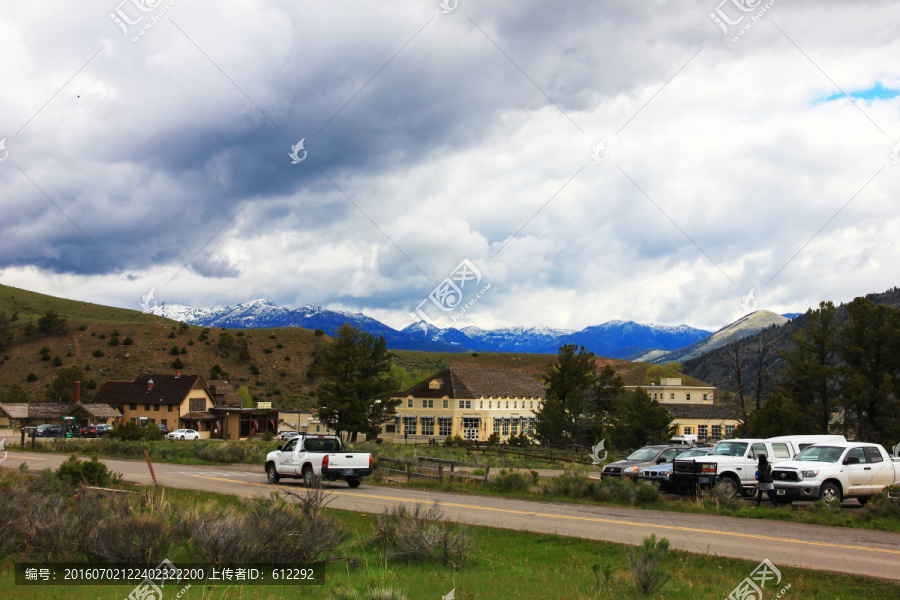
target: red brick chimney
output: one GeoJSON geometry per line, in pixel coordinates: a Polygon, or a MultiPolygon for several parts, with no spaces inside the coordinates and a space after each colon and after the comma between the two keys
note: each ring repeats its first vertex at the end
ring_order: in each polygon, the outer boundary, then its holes
{"type": "Polygon", "coordinates": [[[80,392],[81,386],[80,381],[74,381],[73,400],[74,405],[80,403],[80,392]]]}
{"type": "Polygon", "coordinates": [[[177,378],[181,376],[181,370],[177,368],[175,376],[177,378]]]}

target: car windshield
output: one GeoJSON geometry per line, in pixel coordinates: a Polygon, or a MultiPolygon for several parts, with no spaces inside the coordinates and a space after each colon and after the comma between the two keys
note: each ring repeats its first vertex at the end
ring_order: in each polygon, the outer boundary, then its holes
{"type": "Polygon", "coordinates": [[[795,456],[793,460],[798,461],[822,462],[833,463],[838,461],[844,450],[844,448],[828,446],[812,446],[805,449],[795,456]]]}
{"type": "Polygon", "coordinates": [[[629,455],[626,460],[637,461],[650,461],[655,459],[660,452],[659,448],[642,448],[629,455]]]}
{"type": "Polygon", "coordinates": [[[744,455],[747,449],[748,445],[747,443],[733,442],[720,442],[715,445],[709,455],[712,456],[728,456],[739,457],[744,455]]]}

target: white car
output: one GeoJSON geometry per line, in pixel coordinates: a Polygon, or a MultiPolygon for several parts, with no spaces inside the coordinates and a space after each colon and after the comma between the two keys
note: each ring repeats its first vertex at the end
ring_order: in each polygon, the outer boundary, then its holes
{"type": "Polygon", "coordinates": [[[167,434],[166,437],[168,439],[179,440],[199,440],[200,436],[198,432],[194,430],[190,429],[177,429],[167,434]]]}
{"type": "Polygon", "coordinates": [[[297,437],[299,433],[295,431],[286,431],[278,433],[278,439],[284,441],[297,437]]]}

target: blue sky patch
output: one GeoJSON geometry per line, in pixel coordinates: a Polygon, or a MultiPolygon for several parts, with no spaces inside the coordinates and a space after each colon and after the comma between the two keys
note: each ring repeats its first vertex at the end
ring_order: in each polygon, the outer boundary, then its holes
{"type": "MultiPolygon", "coordinates": [[[[878,100],[890,100],[900,95],[900,90],[886,88],[879,82],[867,89],[848,91],[846,92],[852,99],[869,101],[878,100]]],[[[826,102],[845,98],[844,93],[837,92],[821,99],[821,101],[826,102]]]]}

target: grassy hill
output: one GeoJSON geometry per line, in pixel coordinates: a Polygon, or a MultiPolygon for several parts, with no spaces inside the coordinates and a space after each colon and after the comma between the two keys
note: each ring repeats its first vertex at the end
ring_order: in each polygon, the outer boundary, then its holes
{"type": "MultiPolygon", "coordinates": [[[[142,372],[174,372],[173,361],[177,358],[184,364],[182,372],[210,378],[215,364],[235,387],[246,386],[251,394],[280,408],[310,408],[314,406],[313,390],[305,376],[318,343],[327,343],[327,339],[317,341],[312,330],[291,327],[287,328],[231,330],[191,326],[138,311],[64,299],[0,285],[0,310],[19,316],[12,324],[12,346],[0,353],[0,395],[14,385],[22,386],[30,401],[44,400],[46,389],[61,367],[78,367],[85,371],[84,396],[89,399],[100,385],[108,379],[132,379],[142,372]],[[65,335],[49,336],[36,332],[26,336],[26,325],[34,323],[50,309],[68,320],[65,335]],[[30,372],[37,377],[28,382],[30,372]],[[221,347],[230,338],[233,342],[221,347]],[[171,354],[174,345],[177,355],[171,354]]],[[[412,351],[395,351],[395,375],[406,389],[447,366],[476,366],[488,368],[514,368],[538,375],[554,359],[553,355],[498,353],[439,353],[412,351]]],[[[597,358],[598,366],[612,364],[629,384],[647,384],[659,375],[659,366],[614,359],[597,358]]],[[[696,379],[685,377],[685,384],[701,383],[696,379]]]]}

